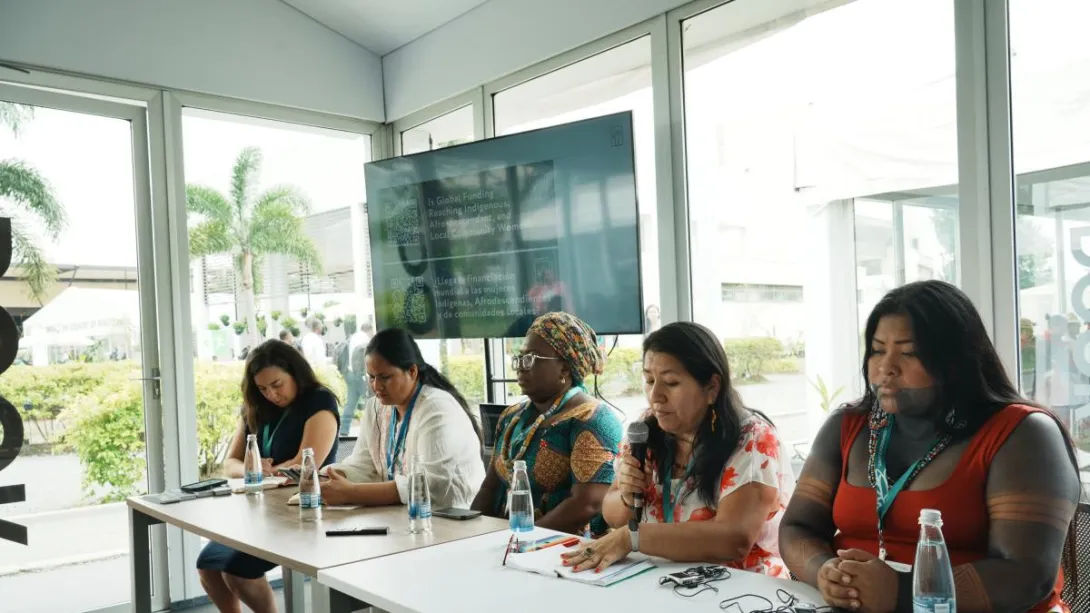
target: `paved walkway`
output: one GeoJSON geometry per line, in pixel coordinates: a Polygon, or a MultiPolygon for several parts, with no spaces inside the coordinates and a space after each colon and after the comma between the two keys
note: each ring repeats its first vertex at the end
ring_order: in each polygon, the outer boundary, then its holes
{"type": "Polygon", "coordinates": [[[105,505],[6,518],[27,526],[29,547],[0,540],[0,577],[26,571],[38,571],[64,565],[84,563],[90,561],[119,556],[127,552],[129,545],[127,515],[124,502],[105,505]]]}
{"type": "Polygon", "coordinates": [[[79,613],[130,601],[129,560],[126,555],[102,561],[61,567],[46,571],[0,576],[0,596],[4,613],[79,613]]]}

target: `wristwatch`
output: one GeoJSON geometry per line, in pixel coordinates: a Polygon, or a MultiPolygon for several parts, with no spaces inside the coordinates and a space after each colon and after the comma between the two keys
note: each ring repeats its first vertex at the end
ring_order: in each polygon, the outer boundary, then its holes
{"type": "Polygon", "coordinates": [[[630,534],[630,544],[632,552],[639,552],[639,523],[634,519],[630,519],[628,523],[628,527],[630,534]]]}

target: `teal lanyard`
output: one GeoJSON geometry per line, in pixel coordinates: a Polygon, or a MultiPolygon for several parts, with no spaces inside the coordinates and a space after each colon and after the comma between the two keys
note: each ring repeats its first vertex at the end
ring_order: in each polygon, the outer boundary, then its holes
{"type": "MultiPolygon", "coordinates": [[[[665,523],[673,523],[674,515],[674,509],[678,499],[672,494],[673,468],[675,453],[674,444],[670,444],[665,463],[666,467],[663,483],[663,515],[665,523]]],[[[683,486],[688,479],[693,467],[693,461],[695,457],[695,450],[691,456],[681,480],[683,486]]],[[[684,498],[683,494],[680,498],[684,498]]]]}
{"type": "Polygon", "coordinates": [[[582,390],[577,387],[572,387],[562,396],[556,400],[549,410],[539,416],[529,424],[523,425],[530,408],[530,400],[525,401],[519,414],[512,434],[508,452],[512,459],[518,459],[524,457],[526,448],[530,441],[526,439],[530,432],[536,431],[536,426],[556,413],[582,390]],[[514,453],[517,448],[518,452],[514,453]]]}
{"type": "Polygon", "coordinates": [[[404,417],[401,421],[400,429],[397,425],[397,411],[395,406],[391,411],[386,450],[386,467],[387,481],[393,480],[396,464],[400,463],[400,457],[403,452],[407,431],[414,407],[423,386],[419,383],[407,407],[404,417]],[[397,436],[395,440],[395,431],[397,436]]]}
{"type": "Polygon", "coordinates": [[[287,414],[287,410],[285,410],[270,434],[269,430],[270,424],[266,423],[263,428],[263,457],[267,458],[271,458],[272,456],[271,446],[276,434],[284,420],[287,414]]]}
{"type": "Polygon", "coordinates": [[[879,556],[882,560],[886,560],[883,529],[884,517],[901,491],[915,478],[917,474],[933,460],[935,456],[943,450],[949,442],[949,437],[941,436],[937,438],[930,451],[913,463],[892,485],[889,483],[886,458],[890,438],[894,420],[894,416],[890,414],[888,424],[877,432],[877,438],[874,456],[874,472],[872,480],[876,493],[876,506],[878,522],[879,556]]]}

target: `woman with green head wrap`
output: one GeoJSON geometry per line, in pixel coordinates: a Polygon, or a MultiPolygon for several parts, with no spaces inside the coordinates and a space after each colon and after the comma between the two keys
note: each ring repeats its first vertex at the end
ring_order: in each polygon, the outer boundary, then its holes
{"type": "Polygon", "coordinates": [[[526,399],[504,411],[497,424],[493,460],[472,508],[496,517],[507,517],[507,496],[515,460],[526,461],[534,500],[536,525],[570,533],[598,536],[608,529],[601,515],[602,501],[614,476],[614,462],[623,434],[621,421],[608,406],[588,394],[584,386],[588,379],[603,372],[605,359],[598,346],[596,333],[585,323],[569,313],[556,312],[543,315],[533,322],[519,355],[513,356],[512,365],[526,399]]]}

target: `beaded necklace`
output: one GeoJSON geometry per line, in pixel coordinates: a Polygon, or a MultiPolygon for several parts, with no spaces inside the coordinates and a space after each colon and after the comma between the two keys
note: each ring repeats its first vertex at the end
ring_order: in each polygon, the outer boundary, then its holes
{"type": "Polygon", "coordinates": [[[879,558],[886,561],[887,553],[884,542],[883,523],[884,517],[900,492],[912,482],[921,471],[933,461],[935,457],[948,447],[953,438],[948,434],[940,435],[927,453],[915,462],[895,483],[890,484],[886,464],[886,455],[895,417],[881,410],[877,400],[868,418],[869,429],[868,452],[868,476],[870,484],[876,494],[877,530],[879,549],[879,558]]]}

